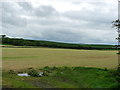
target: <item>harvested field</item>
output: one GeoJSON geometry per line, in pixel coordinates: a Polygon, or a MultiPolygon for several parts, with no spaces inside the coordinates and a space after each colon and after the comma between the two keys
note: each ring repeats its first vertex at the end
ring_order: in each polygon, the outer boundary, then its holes
{"type": "Polygon", "coordinates": [[[84,50],[66,49],[62,49],[44,48],[2,48],[3,53],[2,62],[3,70],[10,70],[10,69],[14,70],[18,70],[27,68],[31,67],[38,68],[46,66],[80,66],[91,67],[108,68],[116,68],[118,63],[117,56],[117,51],[107,50],[109,51],[91,50],[84,50]]]}

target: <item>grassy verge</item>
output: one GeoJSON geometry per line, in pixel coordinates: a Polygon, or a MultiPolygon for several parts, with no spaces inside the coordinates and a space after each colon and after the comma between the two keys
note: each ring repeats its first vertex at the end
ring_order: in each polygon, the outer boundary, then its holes
{"type": "Polygon", "coordinates": [[[1,87],[6,88],[37,88],[35,86],[31,84],[26,82],[25,80],[24,82],[24,78],[18,77],[17,75],[6,73],[8,72],[3,72],[2,83],[3,86],[1,87]]]}
{"type": "Polygon", "coordinates": [[[111,70],[95,68],[76,67],[75,67],[45,67],[39,70],[43,71],[45,74],[45,76],[41,77],[22,77],[18,76],[15,74],[11,74],[7,72],[3,72],[3,87],[18,88],[16,87],[23,88],[114,88],[118,87],[119,84],[114,75],[114,74],[110,73],[112,72],[111,70]]]}

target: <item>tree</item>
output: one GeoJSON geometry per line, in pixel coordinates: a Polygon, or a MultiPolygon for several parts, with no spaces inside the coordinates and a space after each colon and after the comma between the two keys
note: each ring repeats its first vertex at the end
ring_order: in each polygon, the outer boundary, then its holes
{"type": "Polygon", "coordinates": [[[119,50],[120,42],[120,20],[119,19],[112,22],[114,28],[116,28],[118,32],[118,37],[116,38],[118,41],[118,48],[119,50]]]}
{"type": "Polygon", "coordinates": [[[118,51],[118,70],[120,73],[120,59],[119,61],[120,57],[120,20],[119,19],[112,22],[113,23],[113,27],[115,27],[117,29],[118,33],[118,39],[117,37],[118,43],[118,47],[117,45],[118,51]]]}
{"type": "Polygon", "coordinates": [[[112,22],[113,23],[113,27],[118,28],[116,29],[120,29],[120,20],[119,19],[112,22]]]}
{"type": "Polygon", "coordinates": [[[0,38],[5,38],[7,36],[5,35],[0,35],[0,38]]]}

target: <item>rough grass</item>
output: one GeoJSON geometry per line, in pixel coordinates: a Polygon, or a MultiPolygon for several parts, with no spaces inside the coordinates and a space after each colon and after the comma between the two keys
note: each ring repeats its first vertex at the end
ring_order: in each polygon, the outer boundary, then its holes
{"type": "Polygon", "coordinates": [[[63,81],[64,82],[69,83],[73,83],[71,84],[79,88],[114,88],[118,86],[118,82],[116,80],[113,76],[111,76],[110,70],[97,68],[93,68],[77,67],[58,67],[60,68],[56,67],[46,67],[42,70],[46,70],[44,71],[48,72],[48,77],[50,77],[51,75],[51,77],[59,79],[63,81]]]}
{"type": "Polygon", "coordinates": [[[114,77],[110,74],[110,70],[105,69],[93,68],[77,67],[45,67],[39,70],[42,70],[44,72],[46,76],[42,77],[21,77],[14,74],[9,73],[7,72],[3,72],[3,88],[7,87],[16,88],[116,88],[118,85],[118,83],[114,77]]]}
{"type": "Polygon", "coordinates": [[[27,68],[32,67],[37,68],[47,66],[71,66],[69,67],[76,66],[95,67],[104,68],[113,68],[117,67],[118,62],[117,57],[117,51],[109,51],[91,50],[81,50],[65,49],[61,49],[43,48],[2,48],[2,55],[3,53],[2,62],[3,70],[10,70],[10,69],[14,70],[18,70],[27,68]]]}
{"type": "Polygon", "coordinates": [[[18,77],[17,75],[6,73],[3,72],[2,83],[2,87],[7,88],[14,88],[12,87],[17,88],[37,88],[35,86],[31,84],[24,81],[24,78],[18,77]]]}

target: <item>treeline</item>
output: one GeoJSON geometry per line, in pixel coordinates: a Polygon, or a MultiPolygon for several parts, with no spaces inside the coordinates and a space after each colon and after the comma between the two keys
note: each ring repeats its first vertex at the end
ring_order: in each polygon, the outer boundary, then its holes
{"type": "Polygon", "coordinates": [[[48,41],[34,40],[21,39],[15,38],[10,38],[6,37],[6,38],[0,38],[1,39],[2,39],[2,44],[8,44],[18,46],[27,46],[42,47],[56,48],[60,48],[73,49],[89,49],[90,50],[94,49],[97,50],[95,49],[100,50],[112,50],[110,49],[115,50],[116,50],[115,46],[111,45],[96,45],[82,44],[76,44],[64,43],[54,42],[48,41]]]}

